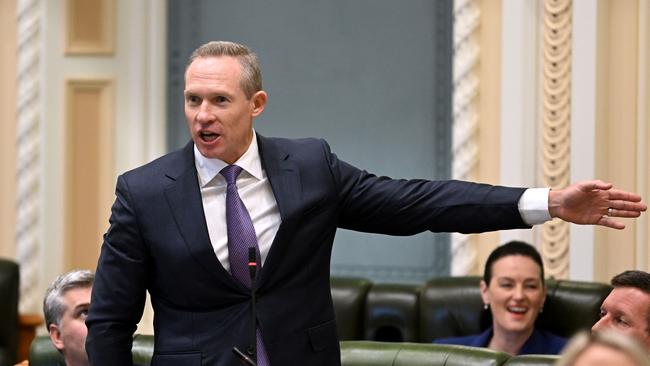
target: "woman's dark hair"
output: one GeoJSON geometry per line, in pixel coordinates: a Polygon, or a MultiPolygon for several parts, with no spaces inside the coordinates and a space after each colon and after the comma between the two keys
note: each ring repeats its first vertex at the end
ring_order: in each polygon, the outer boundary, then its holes
{"type": "Polygon", "coordinates": [[[521,241],[510,241],[498,247],[492,251],[487,260],[485,266],[483,278],[484,282],[489,285],[492,275],[492,267],[494,262],[504,257],[514,255],[519,255],[531,258],[534,262],[538,264],[540,268],[540,273],[542,284],[544,284],[544,268],[542,259],[536,248],[529,244],[521,241]]]}

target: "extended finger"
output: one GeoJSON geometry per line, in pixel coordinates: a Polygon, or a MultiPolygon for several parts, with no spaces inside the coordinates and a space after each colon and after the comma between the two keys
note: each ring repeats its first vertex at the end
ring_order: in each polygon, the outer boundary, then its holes
{"type": "Polygon", "coordinates": [[[608,191],[610,200],[619,200],[633,202],[640,202],[642,199],[640,195],[630,192],[617,189],[612,189],[608,191]]]}
{"type": "Polygon", "coordinates": [[[626,211],[641,212],[646,211],[647,207],[646,203],[640,202],[633,202],[621,200],[615,200],[609,202],[609,207],[618,211],[626,211]]]}
{"type": "Polygon", "coordinates": [[[623,210],[610,208],[606,213],[606,216],[613,217],[634,218],[641,216],[641,212],[637,210],[623,210]]]}

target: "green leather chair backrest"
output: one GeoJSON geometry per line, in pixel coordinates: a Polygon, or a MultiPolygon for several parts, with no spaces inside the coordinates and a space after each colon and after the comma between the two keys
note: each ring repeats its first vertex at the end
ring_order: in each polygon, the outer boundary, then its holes
{"type": "Polygon", "coordinates": [[[363,335],[363,316],[366,303],[367,294],[371,286],[371,281],[361,278],[339,277],[331,277],[330,282],[332,299],[334,306],[337,329],[339,340],[355,340],[362,339],[363,335]]]}
{"type": "MultiPolygon", "coordinates": [[[[29,366],[65,366],[64,358],[61,354],[52,344],[49,336],[38,336],[33,341],[30,347],[29,358],[29,366]]],[[[142,335],[136,334],[134,337],[132,351],[134,365],[150,365],[153,353],[154,343],[153,335],[142,335]]]]}
{"type": "MultiPolygon", "coordinates": [[[[427,282],[422,291],[420,301],[420,342],[428,342],[438,338],[463,336],[479,333],[491,324],[491,316],[489,311],[484,311],[479,289],[480,277],[475,276],[457,277],[436,278],[427,282]]],[[[580,330],[589,329],[599,318],[600,306],[611,290],[611,286],[600,283],[572,281],[547,279],[547,297],[543,311],[538,318],[536,326],[560,336],[568,338],[580,330]]]]}
{"type": "Polygon", "coordinates": [[[341,346],[341,366],[474,366],[495,366],[502,365],[510,358],[507,354],[486,349],[460,346],[431,344],[410,343],[377,342],[371,341],[342,341],[341,346]]]}
{"type": "Polygon", "coordinates": [[[538,327],[549,331],[555,334],[569,338],[581,330],[589,330],[600,319],[600,307],[613,288],[609,285],[601,283],[548,279],[547,284],[547,297],[543,311],[538,318],[537,323],[538,327]]]}
{"type": "Polygon", "coordinates": [[[420,342],[430,342],[434,339],[470,335],[479,333],[491,324],[489,312],[484,311],[479,289],[480,277],[476,276],[468,276],[464,277],[444,277],[431,279],[425,285],[421,293],[420,304],[420,342]]]}
{"type": "Polygon", "coordinates": [[[363,339],[375,341],[404,342],[417,342],[419,338],[419,304],[420,286],[405,284],[386,284],[376,284],[371,287],[367,295],[364,319],[364,330],[363,339]]]}

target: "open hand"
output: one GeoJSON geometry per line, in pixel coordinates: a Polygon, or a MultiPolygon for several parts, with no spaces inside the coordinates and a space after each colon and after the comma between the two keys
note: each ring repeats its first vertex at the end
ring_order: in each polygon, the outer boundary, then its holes
{"type": "Polygon", "coordinates": [[[620,221],[615,220],[614,217],[631,218],[637,217],[647,209],[647,205],[641,201],[641,197],[637,194],[615,189],[611,183],[606,183],[599,180],[577,182],[561,190],[551,190],[549,194],[549,212],[552,217],[557,217],[565,221],[580,224],[600,225],[616,229],[622,229],[626,226],[620,221]]]}

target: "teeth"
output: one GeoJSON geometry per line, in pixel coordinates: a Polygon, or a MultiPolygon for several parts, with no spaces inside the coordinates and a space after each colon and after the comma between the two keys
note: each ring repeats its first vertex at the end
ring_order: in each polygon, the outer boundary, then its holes
{"type": "Polygon", "coordinates": [[[508,307],[508,310],[512,312],[521,313],[525,313],[527,310],[527,308],[523,307],[508,307]]]}

